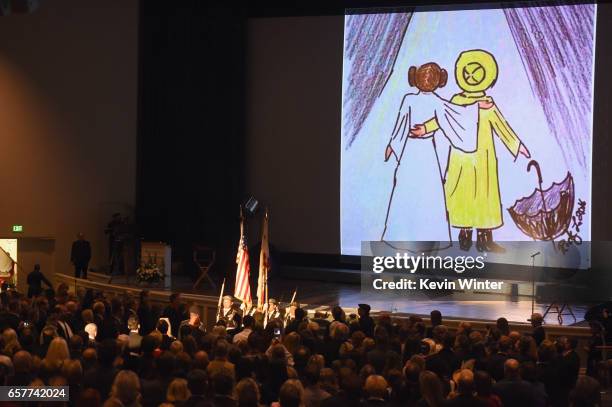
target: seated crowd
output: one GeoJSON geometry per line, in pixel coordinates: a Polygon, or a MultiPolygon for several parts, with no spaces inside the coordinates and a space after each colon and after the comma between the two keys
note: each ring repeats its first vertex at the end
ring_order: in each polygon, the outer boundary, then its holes
{"type": "Polygon", "coordinates": [[[231,406],[252,407],[272,405],[276,407],[425,406],[601,406],[601,383],[590,375],[579,375],[580,359],[576,350],[576,341],[568,338],[547,339],[543,328],[535,322],[533,335],[511,331],[504,317],[486,331],[474,330],[468,322],[451,332],[443,323],[441,314],[433,310],[430,325],[417,316],[395,321],[388,315],[380,315],[374,320],[369,314],[369,306],[360,303],[359,315],[347,315],[336,305],[330,315],[319,314],[309,317],[299,306],[290,321],[268,320],[264,329],[261,314],[235,316],[232,327],[222,319],[211,329],[206,330],[200,321],[198,308],[183,303],[180,295],[174,294],[166,307],[152,305],[145,290],[138,297],[114,297],[90,290],[71,294],[66,285],[60,285],[54,293],[53,289],[31,298],[7,289],[1,295],[0,328],[1,332],[0,383],[12,386],[69,386],[71,405],[93,407],[102,406],[231,406]]]}

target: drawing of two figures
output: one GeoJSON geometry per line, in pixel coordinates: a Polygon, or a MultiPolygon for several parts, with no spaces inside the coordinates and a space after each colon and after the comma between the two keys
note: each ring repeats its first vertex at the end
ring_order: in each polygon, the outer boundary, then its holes
{"type": "Polygon", "coordinates": [[[476,229],[476,249],[480,251],[503,252],[504,248],[493,240],[493,230],[503,226],[503,221],[494,138],[494,133],[515,158],[520,154],[530,159],[530,152],[515,133],[491,98],[485,94],[497,81],[498,67],[493,55],[483,50],[469,50],[461,53],[456,61],[455,80],[461,91],[447,101],[436,94],[436,90],[446,85],[448,73],[433,62],[409,69],[408,78],[410,86],[418,88],[418,92],[406,94],[403,98],[391,137],[385,152],[385,160],[396,164],[381,241],[404,241],[406,227],[418,227],[414,234],[425,240],[439,240],[438,236],[448,236],[448,241],[452,242],[451,227],[458,229],[459,248],[467,251],[472,247],[473,230],[476,229]],[[450,149],[445,169],[440,161],[435,138],[443,136],[449,141],[450,149]]]}

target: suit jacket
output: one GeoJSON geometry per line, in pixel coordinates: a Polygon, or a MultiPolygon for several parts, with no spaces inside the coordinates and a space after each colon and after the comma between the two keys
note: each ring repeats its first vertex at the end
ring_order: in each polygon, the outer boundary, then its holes
{"type": "Polygon", "coordinates": [[[181,322],[189,317],[188,313],[185,311],[185,307],[181,304],[178,309],[176,309],[170,306],[167,306],[162,313],[162,316],[168,318],[171,326],[172,336],[178,337],[178,333],[181,322]]]}
{"type": "Polygon", "coordinates": [[[218,407],[236,407],[238,406],[238,402],[234,399],[228,396],[220,395],[214,395],[213,398],[213,406],[218,407]]]}
{"type": "Polygon", "coordinates": [[[490,356],[487,369],[495,381],[501,381],[504,377],[504,365],[509,356],[505,353],[500,353],[495,354],[490,356]]]}
{"type": "Polygon", "coordinates": [[[493,393],[497,394],[502,401],[504,407],[523,407],[535,405],[535,396],[533,388],[529,382],[522,380],[509,380],[505,379],[496,383],[493,387],[493,393]]]}
{"type": "Polygon", "coordinates": [[[328,398],[321,401],[320,406],[323,407],[361,407],[361,399],[357,396],[353,395],[349,395],[345,392],[341,390],[337,395],[328,398]]]}
{"type": "Polygon", "coordinates": [[[162,341],[160,345],[160,349],[163,350],[169,350],[170,346],[174,340],[173,338],[168,335],[163,335],[162,337],[162,341]]]}
{"type": "Polygon", "coordinates": [[[73,242],[71,250],[71,261],[76,265],[84,266],[88,264],[91,258],[91,250],[90,243],[85,240],[78,240],[73,242]]]}
{"type": "Polygon", "coordinates": [[[7,328],[13,328],[16,332],[21,321],[20,316],[11,312],[7,311],[2,311],[0,314],[0,331],[1,331],[7,328]]]}
{"type": "Polygon", "coordinates": [[[539,326],[533,329],[531,336],[534,338],[535,342],[538,347],[541,343],[546,337],[546,335],[545,330],[543,326],[539,326]]]}
{"type": "Polygon", "coordinates": [[[373,319],[369,316],[364,316],[366,317],[361,317],[359,320],[359,327],[362,332],[367,336],[369,337],[373,337],[374,333],[375,323],[373,319]]]}
{"type": "Polygon", "coordinates": [[[73,328],[68,322],[62,321],[57,321],[57,331],[59,335],[67,341],[73,336],[75,332],[73,328]]]}
{"type": "Polygon", "coordinates": [[[119,334],[124,333],[126,329],[121,320],[113,316],[107,316],[103,321],[100,330],[100,326],[98,326],[99,330],[97,340],[101,341],[105,339],[116,339],[119,334]]]}
{"type": "Polygon", "coordinates": [[[137,309],[137,313],[138,319],[140,323],[140,328],[139,333],[143,336],[150,334],[155,328],[155,324],[151,309],[148,305],[141,304],[137,309]]]}
{"type": "Polygon", "coordinates": [[[142,336],[137,333],[139,332],[130,332],[129,334],[128,345],[128,349],[131,350],[136,350],[140,349],[141,344],[142,340],[142,336]]]}
{"type": "Polygon", "coordinates": [[[114,367],[98,366],[87,371],[83,378],[83,389],[92,388],[97,389],[102,398],[108,398],[113,382],[118,371],[114,367]]]}
{"type": "Polygon", "coordinates": [[[580,366],[580,359],[578,355],[575,351],[571,351],[562,356],[562,362],[563,370],[562,375],[563,385],[571,388],[575,387],[576,381],[578,377],[580,366]]]}
{"type": "Polygon", "coordinates": [[[28,274],[27,278],[28,290],[28,298],[42,294],[42,283],[45,283],[49,288],[53,286],[50,281],[46,278],[42,272],[35,270],[28,274]]]}
{"type": "Polygon", "coordinates": [[[367,399],[362,402],[362,406],[365,407],[380,407],[389,405],[388,401],[377,399],[367,399]]]}
{"type": "Polygon", "coordinates": [[[180,323],[178,334],[178,339],[180,340],[184,340],[182,332],[183,331],[183,327],[188,327],[190,328],[186,331],[195,338],[197,336],[203,335],[206,333],[206,329],[203,323],[200,323],[199,327],[189,325],[189,320],[185,320],[180,323]]]}
{"type": "Polygon", "coordinates": [[[182,407],[195,407],[212,406],[212,401],[207,397],[203,395],[192,395],[190,398],[183,403],[182,407]]]}
{"type": "Polygon", "coordinates": [[[445,406],[458,407],[487,407],[487,403],[479,399],[474,396],[459,395],[451,399],[447,400],[445,406]]]}
{"type": "Polygon", "coordinates": [[[142,406],[145,407],[157,407],[166,400],[166,392],[171,380],[159,378],[157,378],[159,379],[146,380],[148,379],[141,379],[141,384],[142,406]]]}

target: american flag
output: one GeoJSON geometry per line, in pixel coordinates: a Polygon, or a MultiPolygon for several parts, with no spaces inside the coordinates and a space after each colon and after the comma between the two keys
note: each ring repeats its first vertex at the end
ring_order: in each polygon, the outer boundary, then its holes
{"type": "Polygon", "coordinates": [[[250,287],[250,270],[248,248],[247,249],[244,233],[244,222],[241,216],[240,231],[240,239],[236,259],[237,267],[234,297],[240,300],[249,306],[252,302],[250,287]]]}
{"type": "Polygon", "coordinates": [[[266,209],[263,220],[262,227],[261,249],[260,253],[259,272],[257,291],[258,308],[263,309],[263,306],[268,302],[268,274],[270,266],[269,259],[269,238],[268,234],[269,224],[269,214],[267,209],[266,209]]]}

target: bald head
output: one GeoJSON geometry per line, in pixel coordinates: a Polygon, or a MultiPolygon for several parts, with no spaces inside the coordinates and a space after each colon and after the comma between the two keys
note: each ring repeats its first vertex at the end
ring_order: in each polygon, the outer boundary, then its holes
{"type": "Polygon", "coordinates": [[[387,394],[387,389],[388,385],[386,381],[382,376],[378,375],[370,375],[366,380],[364,388],[366,392],[369,397],[378,398],[384,398],[387,394]]]}
{"type": "Polygon", "coordinates": [[[507,359],[504,365],[504,369],[505,377],[508,379],[515,379],[520,377],[519,370],[519,362],[515,359],[507,359]]]}

